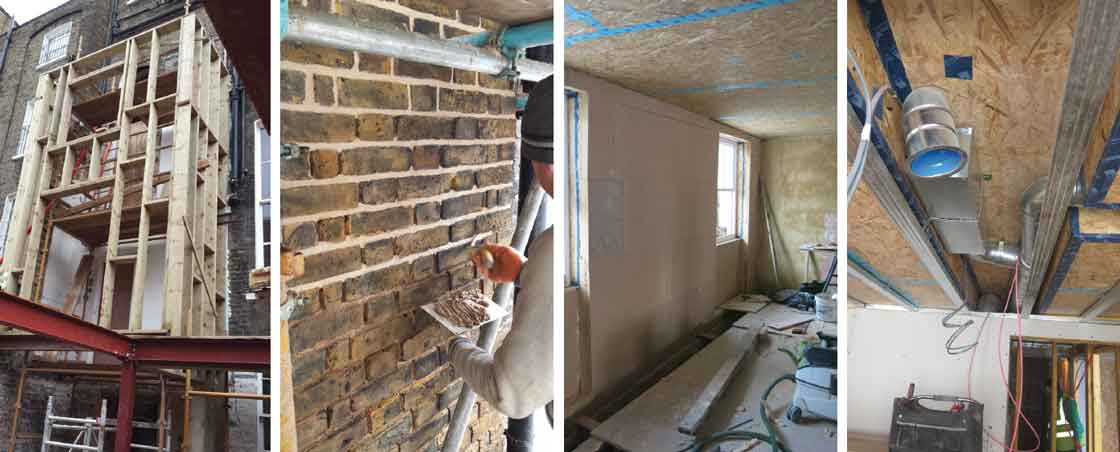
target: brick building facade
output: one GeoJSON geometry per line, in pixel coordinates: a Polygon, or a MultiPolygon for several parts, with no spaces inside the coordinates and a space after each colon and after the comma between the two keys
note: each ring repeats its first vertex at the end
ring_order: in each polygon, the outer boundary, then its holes
{"type": "MultiPolygon", "coordinates": [[[[468,257],[470,243],[477,237],[508,243],[513,234],[516,205],[516,91],[510,82],[475,73],[356,52],[285,42],[281,54],[281,127],[283,143],[299,145],[307,151],[281,161],[281,188],[284,246],[304,253],[307,273],[289,282],[289,291],[311,301],[293,316],[290,326],[297,431],[302,451],[380,450],[435,450],[442,440],[462,384],[448,363],[447,346],[452,336],[418,307],[466,287],[493,288],[480,280],[468,257]]],[[[406,27],[411,31],[444,38],[495,28],[496,24],[428,0],[402,0],[398,3],[337,0],[292,3],[293,10],[307,9],[406,27]]],[[[504,450],[506,418],[480,401],[462,446],[467,450],[504,450]]]]}
{"type": "MultiPolygon", "coordinates": [[[[183,1],[153,0],[71,0],[25,23],[18,24],[0,9],[0,165],[0,199],[16,193],[22,164],[18,145],[28,139],[23,132],[27,103],[34,96],[39,76],[72,60],[181,16],[185,13],[183,1]]],[[[256,175],[255,160],[258,116],[246,97],[244,112],[238,126],[242,130],[243,172],[232,190],[231,208],[223,221],[229,222],[228,262],[230,314],[229,331],[231,335],[269,336],[268,299],[247,299],[249,273],[261,263],[257,261],[257,227],[255,189],[256,175]]],[[[110,417],[115,411],[116,390],[113,384],[92,384],[81,378],[33,373],[27,378],[18,430],[22,432],[41,432],[46,398],[55,395],[55,409],[62,413],[91,416],[98,412],[101,398],[110,399],[110,417]]],[[[11,437],[12,411],[20,369],[33,364],[24,352],[0,352],[0,447],[7,449],[11,437]]],[[[148,388],[140,387],[137,399],[137,419],[151,419],[159,411],[149,405],[160,398],[148,388]]],[[[32,437],[18,440],[15,451],[40,450],[39,442],[32,437]]],[[[246,437],[255,425],[234,425],[233,437],[246,437]]],[[[231,450],[256,451],[256,443],[240,441],[231,445],[231,450]]],[[[0,232],[20,230],[4,221],[0,232]]],[[[204,10],[196,9],[204,24],[210,25],[204,10]]],[[[192,9],[200,7],[201,2],[191,2],[192,9]]]]}

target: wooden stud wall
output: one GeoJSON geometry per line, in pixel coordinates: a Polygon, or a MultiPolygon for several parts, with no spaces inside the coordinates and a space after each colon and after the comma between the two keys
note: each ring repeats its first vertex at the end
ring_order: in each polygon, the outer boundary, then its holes
{"type": "Polygon", "coordinates": [[[218,225],[218,210],[226,208],[228,196],[228,108],[229,74],[212,38],[192,13],[75,60],[40,77],[30,131],[31,147],[26,151],[11,229],[31,232],[9,234],[6,246],[10,251],[0,268],[6,290],[36,301],[40,301],[52,229],[58,227],[92,247],[107,247],[98,324],[119,329],[124,320],[112,318],[118,273],[132,271],[127,329],[141,330],[147,267],[160,264],[149,260],[150,243],[162,233],[166,246],[162,326],[174,336],[218,336],[227,334],[224,322],[226,308],[226,227],[218,225]],[[170,171],[160,173],[160,151],[169,149],[170,171]],[[121,244],[124,239],[135,240],[134,254],[121,244]],[[170,129],[172,142],[167,146],[161,138],[170,129]]]}
{"type": "MultiPolygon", "coordinates": [[[[1091,307],[1105,296],[1118,280],[1116,265],[1120,258],[1120,210],[1072,208],[1059,236],[1059,241],[1039,300],[1040,312],[1049,315],[1083,316],[1091,307]]],[[[1120,319],[1120,307],[1114,306],[1098,315],[1103,318],[1120,319]]]]}

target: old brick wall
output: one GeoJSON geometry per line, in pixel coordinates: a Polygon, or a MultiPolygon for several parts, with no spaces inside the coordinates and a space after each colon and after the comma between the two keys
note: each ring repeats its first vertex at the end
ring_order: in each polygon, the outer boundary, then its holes
{"type": "MultiPolygon", "coordinates": [[[[511,84],[488,76],[359,53],[284,42],[282,50],[282,143],[308,146],[298,157],[282,160],[281,204],[284,244],[305,254],[307,274],[290,281],[289,290],[312,301],[292,317],[291,332],[298,433],[303,450],[433,450],[440,444],[462,384],[447,363],[446,347],[452,336],[418,308],[455,290],[471,287],[493,288],[481,281],[467,258],[467,246],[477,237],[508,243],[514,227],[514,155],[516,136],[514,90],[511,84]]],[[[358,21],[378,21],[443,38],[478,31],[495,24],[430,1],[310,1],[311,5],[294,3],[293,10],[309,8],[350,17],[358,21]]],[[[464,443],[466,450],[503,450],[505,418],[481,401],[464,443]]]]}

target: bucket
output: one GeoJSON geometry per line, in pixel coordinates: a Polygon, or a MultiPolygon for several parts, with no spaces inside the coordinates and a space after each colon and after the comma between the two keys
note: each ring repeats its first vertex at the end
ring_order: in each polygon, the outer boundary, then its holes
{"type": "Polygon", "coordinates": [[[815,295],[815,307],[817,320],[832,323],[837,323],[836,300],[836,295],[815,295]]]}

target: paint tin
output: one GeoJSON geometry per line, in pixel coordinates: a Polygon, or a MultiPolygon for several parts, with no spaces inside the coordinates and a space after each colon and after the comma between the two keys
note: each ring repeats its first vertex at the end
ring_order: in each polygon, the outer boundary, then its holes
{"type": "Polygon", "coordinates": [[[836,295],[815,295],[815,302],[816,318],[818,320],[830,323],[836,323],[837,321],[836,295]]]}

